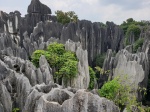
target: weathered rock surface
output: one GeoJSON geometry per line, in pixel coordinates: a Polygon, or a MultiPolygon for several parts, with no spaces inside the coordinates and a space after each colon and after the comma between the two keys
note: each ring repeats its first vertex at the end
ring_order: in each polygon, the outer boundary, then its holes
{"type": "MultiPolygon", "coordinates": [[[[71,88],[67,88],[65,89],[61,86],[57,84],[55,84],[52,80],[47,78],[51,77],[46,77],[46,80],[41,80],[37,79],[34,76],[38,75],[36,71],[33,75],[33,73],[31,73],[31,69],[33,71],[37,70],[31,63],[20,58],[7,56],[2,59],[5,61],[0,61],[1,64],[0,71],[6,70],[4,72],[8,74],[1,73],[0,76],[4,75],[3,76],[3,80],[0,80],[0,110],[3,112],[11,112],[13,107],[14,108],[18,108],[23,112],[46,112],[50,111],[55,112],[77,112],[75,111],[84,112],[93,112],[102,111],[111,112],[116,111],[114,112],[119,112],[119,108],[112,102],[104,98],[100,98],[98,95],[87,92],[84,90],[79,90],[71,88]],[[29,76],[28,72],[29,74],[30,72],[30,77],[29,76]],[[45,81],[48,79],[48,81],[49,82],[45,81]]],[[[45,74],[49,72],[47,70],[51,71],[48,64],[44,56],[41,56],[40,61],[40,68],[37,68],[42,71],[41,72],[40,76],[41,76],[45,77],[41,74],[45,74]]]]}
{"type": "MultiPolygon", "coordinates": [[[[37,102],[35,107],[36,107],[34,111],[37,112],[47,112],[47,110],[51,110],[51,112],[99,112],[97,111],[102,112],[119,112],[119,108],[115,106],[113,102],[110,101],[105,99],[106,98],[101,98],[98,96],[84,90],[80,90],[74,95],[69,99],[63,102],[62,104],[57,102],[53,100],[48,100],[49,97],[52,98],[52,94],[51,91],[49,94],[42,96],[41,97],[37,102]],[[42,109],[44,106],[45,110],[42,109]]],[[[66,93],[64,92],[63,94],[65,95],[66,93]]],[[[58,96],[54,94],[53,94],[54,96],[58,96]]],[[[59,88],[58,90],[60,91],[59,88]]]]}
{"type": "MultiPolygon", "coordinates": [[[[146,53],[149,61],[149,67],[150,65],[150,32],[148,32],[146,32],[144,36],[145,39],[142,47],[142,51],[146,53]]],[[[150,91],[149,93],[150,87],[148,84],[147,89],[147,97],[146,98],[149,102],[150,98],[149,95],[150,97],[150,91]]],[[[149,76],[150,76],[150,67],[149,69],[149,76]]],[[[148,76],[148,81],[150,78],[150,77],[149,78],[148,76]]],[[[148,30],[149,31],[150,29],[148,30]]]]}
{"type": "Polygon", "coordinates": [[[34,86],[34,85],[43,83],[48,84],[49,82],[53,82],[53,77],[51,69],[47,61],[44,56],[41,56],[40,60],[39,61],[39,68],[36,68],[30,61],[26,60],[26,61],[22,59],[15,57],[10,57],[6,56],[5,58],[4,56],[4,62],[12,69],[19,73],[23,73],[29,80],[31,85],[34,86]]]}
{"type": "MultiPolygon", "coordinates": [[[[131,88],[138,92],[137,93],[138,100],[142,101],[143,95],[138,91],[138,87],[147,87],[148,78],[150,71],[150,33],[145,34],[145,41],[141,50],[135,54],[132,54],[132,46],[129,46],[122,50],[120,50],[124,47],[123,42],[124,39],[123,30],[112,22],[107,22],[106,25],[97,22],[93,23],[89,21],[85,20],[80,20],[76,23],[71,23],[64,25],[57,22],[56,16],[51,16],[51,9],[49,8],[38,0],[31,0],[31,3],[28,8],[28,14],[22,17],[19,11],[15,11],[8,14],[4,12],[0,11],[0,112],[11,112],[13,108],[19,108],[23,112],[85,112],[119,112],[119,108],[112,102],[104,98],[99,97],[96,91],[89,92],[80,89],[87,89],[89,84],[90,79],[89,74],[88,64],[92,65],[92,62],[97,55],[103,53],[107,51],[107,55],[103,65],[104,70],[110,70],[109,78],[112,78],[118,75],[124,76],[125,73],[129,79],[130,83],[135,86],[131,88]],[[28,60],[34,51],[38,49],[45,49],[50,43],[55,41],[60,42],[65,44],[66,50],[70,50],[76,53],[77,57],[79,61],[77,66],[79,71],[76,78],[73,79],[66,84],[68,88],[64,88],[64,81],[61,86],[54,83],[52,71],[44,56],[41,56],[39,63],[39,68],[37,68],[28,60]],[[119,51],[115,57],[113,57],[113,51],[119,51]]],[[[108,77],[101,77],[104,79],[100,80],[99,86],[102,86],[103,83],[108,77]]],[[[133,43],[134,39],[129,38],[131,43],[133,43]]]]}
{"type": "Polygon", "coordinates": [[[104,64],[103,68],[106,70],[111,70],[109,77],[114,78],[112,77],[119,76],[122,78],[125,77],[129,78],[127,79],[128,81],[126,82],[130,85],[132,85],[131,88],[137,92],[137,96],[138,100],[142,101],[143,96],[141,92],[138,92],[139,88],[138,90],[139,87],[144,88],[142,87],[147,88],[148,79],[149,71],[149,62],[147,54],[143,52],[138,53],[134,54],[128,52],[127,50],[123,49],[117,53],[115,57],[112,57],[112,51],[109,51],[107,54],[107,56],[104,62],[104,64]]]}
{"type": "Polygon", "coordinates": [[[5,87],[1,81],[0,84],[0,111],[3,112],[11,112],[12,110],[12,103],[10,94],[7,89],[6,86],[5,87]]]}
{"type": "Polygon", "coordinates": [[[112,49],[113,51],[117,51],[123,48],[123,39],[124,41],[123,31],[120,27],[116,25],[112,22],[107,22],[106,25],[97,22],[93,23],[89,21],[85,20],[78,21],[77,23],[71,23],[64,25],[61,24],[56,21],[55,16],[51,17],[51,10],[47,6],[42,4],[39,0],[32,0],[31,3],[28,8],[28,13],[25,17],[21,17],[19,12],[18,11],[12,12],[8,14],[1,12],[1,16],[0,22],[1,28],[0,33],[6,32],[10,33],[14,41],[16,41],[17,45],[19,45],[25,49],[29,57],[35,49],[43,48],[45,47],[43,43],[41,42],[46,42],[52,37],[59,39],[62,43],[66,44],[64,43],[69,39],[74,40],[72,41],[77,42],[79,41],[81,44],[83,49],[87,49],[89,55],[88,56],[88,61],[91,66],[92,62],[97,55],[103,53],[107,51],[107,49],[112,49]]]}
{"type": "Polygon", "coordinates": [[[23,59],[27,59],[28,57],[26,52],[25,49],[17,45],[17,43],[15,43],[15,42],[11,36],[12,35],[6,34],[1,34],[0,37],[0,52],[1,56],[0,54],[1,58],[3,55],[11,56],[20,57],[23,59]]]}
{"type": "Polygon", "coordinates": [[[68,40],[65,45],[65,49],[68,50],[75,52],[78,59],[79,60],[78,65],[78,72],[77,77],[70,81],[72,82],[69,84],[69,80],[67,84],[68,85],[69,85],[72,87],[82,89],[87,89],[89,86],[90,79],[89,72],[88,64],[88,60],[87,56],[88,58],[87,50],[83,50],[81,44],[79,43],[74,43],[73,41],[69,40],[68,40]]]}

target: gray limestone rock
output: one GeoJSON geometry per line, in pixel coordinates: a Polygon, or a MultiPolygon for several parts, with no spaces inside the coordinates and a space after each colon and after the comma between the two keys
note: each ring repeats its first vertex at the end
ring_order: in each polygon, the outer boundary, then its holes
{"type": "MultiPolygon", "coordinates": [[[[46,42],[52,37],[56,37],[54,38],[60,39],[61,42],[65,44],[65,42],[69,39],[73,40],[74,42],[78,42],[78,40],[81,44],[83,49],[87,49],[89,55],[88,56],[88,60],[90,65],[92,65],[92,63],[95,57],[99,54],[101,54],[107,51],[107,49],[112,49],[113,51],[117,51],[123,48],[123,42],[124,38],[123,31],[120,27],[111,22],[107,22],[106,25],[97,22],[93,23],[89,21],[85,20],[78,21],[77,23],[72,23],[74,22],[68,23],[70,24],[63,25],[57,22],[56,17],[51,17],[51,10],[47,6],[43,4],[38,0],[31,0],[31,3],[28,8],[28,14],[24,16],[26,17],[21,17],[19,11],[12,12],[9,14],[7,14],[3,12],[0,13],[1,14],[0,25],[2,25],[2,29],[0,33],[3,33],[4,29],[5,30],[10,34],[14,42],[24,48],[26,49],[21,52],[20,51],[16,51],[21,54],[25,51],[29,57],[31,56],[32,52],[36,50],[37,49],[43,49],[47,46],[42,42],[46,42]],[[28,33],[24,35],[24,32],[28,33]]],[[[13,51],[14,49],[10,50],[13,51]]]]}
{"type": "Polygon", "coordinates": [[[36,101],[45,93],[39,92],[37,91],[39,90],[33,89],[32,92],[31,91],[26,100],[26,102],[24,108],[22,112],[34,112],[34,109],[36,101]]]}
{"type": "MultiPolygon", "coordinates": [[[[12,108],[16,108],[17,107],[23,112],[50,112],[48,111],[55,112],[75,112],[78,110],[82,112],[82,111],[93,112],[102,111],[111,112],[116,111],[114,112],[119,112],[119,111],[118,107],[114,105],[114,103],[104,98],[100,98],[98,95],[87,92],[84,90],[80,90],[72,88],[63,89],[62,87],[57,84],[53,83],[53,79],[49,79],[51,72],[50,74],[50,68],[44,56],[41,56],[40,61],[40,68],[37,69],[37,68],[32,65],[32,63],[17,57],[11,57],[8,56],[4,57],[4,63],[1,59],[1,65],[5,70],[6,71],[10,71],[9,75],[1,73],[5,76],[3,79],[4,84],[0,83],[0,92],[1,90],[0,99],[0,110],[8,112],[12,112],[12,108]],[[39,70],[39,75],[42,75],[43,73],[48,74],[46,76],[47,81],[44,81],[44,77],[39,80],[32,78],[35,75],[37,75],[37,71],[33,76],[32,72],[38,70],[39,70]],[[14,66],[14,65],[18,65],[19,69],[19,70],[18,74],[14,66]],[[37,84],[33,84],[34,82],[35,81],[40,81],[41,83],[40,85],[36,83],[37,84]],[[30,73],[31,77],[28,77],[30,73]]],[[[81,48],[81,46],[78,42],[77,52],[77,56],[81,61],[80,63],[84,69],[86,62],[82,61],[84,55],[87,57],[86,53],[81,48]],[[83,57],[79,54],[83,52],[83,57]]],[[[83,81],[83,86],[81,85],[82,87],[87,86],[85,80],[85,84],[83,81]]]]}
{"type": "Polygon", "coordinates": [[[43,4],[38,0],[31,0],[31,3],[28,7],[28,13],[34,13],[47,14],[51,14],[51,9],[50,8],[43,4]]]}
{"type": "MultiPolygon", "coordinates": [[[[87,89],[89,85],[90,79],[89,72],[88,63],[88,59],[87,50],[83,50],[81,44],[79,43],[74,43],[73,41],[69,40],[68,40],[65,45],[65,49],[68,50],[70,50],[76,53],[76,55],[79,61],[78,64],[78,72],[77,77],[75,77],[72,81],[71,79],[71,84],[67,83],[69,84],[66,85],[74,88],[83,89],[87,89]]],[[[70,82],[69,80],[68,82],[70,82]]]]}
{"type": "Polygon", "coordinates": [[[7,87],[6,89],[5,84],[4,86],[2,82],[0,82],[0,111],[3,112],[11,112],[12,110],[12,102],[10,94],[7,90],[7,87]]]}
{"type": "MultiPolygon", "coordinates": [[[[86,90],[81,90],[77,91],[77,93],[70,98],[71,99],[65,100],[62,104],[62,105],[52,98],[56,97],[60,90],[56,88],[56,89],[53,90],[57,93],[56,95],[52,92],[49,93],[49,94],[41,96],[41,97],[36,103],[35,110],[33,111],[38,112],[49,112],[47,111],[56,112],[120,112],[118,107],[112,102],[104,98],[101,98],[97,95],[95,95],[89,92],[84,91],[86,90]],[[51,100],[52,99],[54,100],[51,100]],[[42,109],[43,108],[45,109],[42,109]]],[[[66,92],[65,90],[64,93],[62,95],[64,94],[65,96],[66,92]]]]}
{"type": "Polygon", "coordinates": [[[4,112],[4,108],[2,104],[0,102],[0,112],[4,112]]]}
{"type": "Polygon", "coordinates": [[[52,70],[49,65],[45,57],[45,56],[42,55],[39,60],[39,66],[42,73],[43,79],[43,80],[47,85],[50,81],[53,82],[54,82],[52,72],[52,70]]]}
{"type": "Polygon", "coordinates": [[[1,35],[0,40],[0,50],[2,51],[0,51],[2,55],[13,56],[17,57],[21,57],[23,59],[28,59],[28,57],[26,51],[25,52],[24,48],[22,48],[15,43],[9,34],[3,34],[5,35],[1,35]]]}
{"type": "Polygon", "coordinates": [[[15,87],[17,95],[16,100],[17,103],[20,109],[23,109],[25,104],[25,102],[27,98],[30,91],[31,87],[29,80],[29,79],[22,74],[15,74],[16,80],[16,85],[15,83],[16,87],[16,89],[15,87]]]}
{"type": "Polygon", "coordinates": [[[88,59],[90,66],[92,63],[92,62],[97,55],[100,54],[101,54],[107,51],[107,49],[111,49],[114,51],[118,51],[118,50],[123,48],[123,39],[124,41],[123,31],[120,27],[111,22],[107,22],[106,24],[107,24],[106,26],[101,24],[102,23],[92,23],[89,21],[85,20],[81,20],[76,23],[69,23],[69,24],[64,26],[61,33],[60,41],[64,43],[69,39],[73,40],[74,42],[78,42],[78,40],[81,44],[83,49],[86,49],[88,52],[88,59]]]}
{"type": "Polygon", "coordinates": [[[104,98],[102,98],[97,95],[95,95],[89,92],[87,92],[84,90],[79,90],[72,98],[64,102],[62,106],[63,108],[63,112],[78,112],[76,111],[83,112],[98,112],[96,111],[105,112],[119,112],[119,108],[117,106],[116,107],[114,103],[104,98]]]}
{"type": "MultiPolygon", "coordinates": [[[[111,70],[109,77],[113,78],[117,76],[118,76],[122,77],[120,78],[127,77],[127,82],[136,93],[138,99],[140,102],[143,98],[143,93],[139,92],[139,87],[146,88],[147,88],[148,79],[149,71],[149,61],[146,53],[142,52],[134,54],[128,52],[128,51],[124,49],[120,51],[119,51],[114,58],[113,58],[111,53],[108,52],[106,58],[104,62],[104,64],[103,68],[106,70],[111,70]],[[112,60],[109,59],[111,59],[112,57],[112,60]]],[[[126,80],[125,78],[124,80],[126,80]]]]}
{"type": "MultiPolygon", "coordinates": [[[[33,64],[33,63],[27,60],[23,60],[23,59],[16,57],[12,57],[6,56],[5,55],[4,60],[5,63],[2,62],[1,64],[6,66],[5,68],[4,66],[4,69],[8,69],[6,68],[8,67],[15,71],[19,73],[23,73],[29,80],[31,85],[34,86],[34,85],[44,83],[49,84],[50,80],[51,81],[53,82],[53,78],[52,71],[47,61],[44,56],[41,56],[40,60],[39,58],[39,68],[36,68],[33,64]],[[6,63],[7,65],[4,64],[6,63]]],[[[3,71],[2,71],[3,73],[1,74],[4,74],[3,69],[2,67],[1,71],[2,69],[3,71]]],[[[2,77],[4,77],[3,75],[2,77]]]]}

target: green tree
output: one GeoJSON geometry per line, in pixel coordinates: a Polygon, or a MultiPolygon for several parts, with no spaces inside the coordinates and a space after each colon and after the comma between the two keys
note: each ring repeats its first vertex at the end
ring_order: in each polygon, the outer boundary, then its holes
{"type": "Polygon", "coordinates": [[[127,23],[131,23],[134,22],[133,18],[129,18],[125,21],[127,21],[127,23]]]}
{"type": "Polygon", "coordinates": [[[70,59],[66,61],[63,65],[58,72],[58,73],[59,76],[57,76],[61,78],[62,76],[65,80],[69,80],[73,78],[77,75],[77,61],[71,60],[70,59]]]}
{"type": "Polygon", "coordinates": [[[58,10],[55,12],[58,22],[59,22],[63,24],[65,24],[71,22],[77,22],[78,18],[78,17],[75,13],[74,11],[62,12],[64,11],[58,10]]]}
{"type": "Polygon", "coordinates": [[[130,86],[131,85],[129,85],[125,83],[123,83],[123,80],[127,80],[126,81],[128,80],[127,77],[122,79],[119,77],[117,77],[112,80],[107,82],[103,85],[101,89],[99,89],[99,94],[102,98],[103,97],[107,98],[113,101],[113,103],[114,101],[116,105],[120,107],[121,111],[122,110],[126,107],[128,111],[131,111],[132,110],[132,106],[136,106],[141,112],[144,112],[140,105],[137,101],[136,99],[136,95],[134,95],[133,90],[132,91],[130,86]]]}
{"type": "Polygon", "coordinates": [[[132,33],[133,33],[135,38],[135,41],[139,38],[141,31],[139,27],[139,26],[133,24],[129,26],[127,30],[127,34],[126,35],[128,39],[130,35],[132,33]]]}
{"type": "Polygon", "coordinates": [[[136,52],[139,47],[142,47],[144,40],[143,38],[140,38],[136,41],[135,42],[133,45],[133,52],[136,52]]]}
{"type": "Polygon", "coordinates": [[[55,74],[54,78],[59,79],[61,80],[62,78],[67,80],[67,81],[76,76],[78,70],[77,67],[77,63],[78,61],[76,56],[74,52],[68,51],[65,50],[65,46],[62,44],[60,44],[55,42],[53,43],[52,43],[48,46],[46,50],[37,50],[33,53],[31,57],[33,64],[37,66],[38,68],[39,64],[39,57],[40,59],[41,55],[44,55],[45,56],[50,66],[52,67],[55,74]]]}
{"type": "Polygon", "coordinates": [[[129,38],[132,32],[133,36],[134,34],[134,39],[135,41],[138,40],[138,39],[140,36],[141,31],[139,27],[140,26],[134,25],[136,24],[131,24],[128,28],[126,33],[125,44],[128,45],[130,44],[129,39],[129,38]]]}
{"type": "Polygon", "coordinates": [[[65,47],[63,44],[58,44],[57,42],[53,42],[55,43],[51,43],[47,48],[47,51],[51,53],[57,53],[55,54],[61,55],[66,52],[65,47]]]}

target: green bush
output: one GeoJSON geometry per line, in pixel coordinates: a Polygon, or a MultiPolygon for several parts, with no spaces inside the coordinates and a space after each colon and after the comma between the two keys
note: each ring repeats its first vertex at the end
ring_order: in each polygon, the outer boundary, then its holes
{"type": "Polygon", "coordinates": [[[53,43],[52,43],[48,46],[46,50],[37,50],[33,53],[31,57],[33,64],[37,66],[38,68],[39,64],[39,57],[40,59],[41,55],[44,55],[45,56],[49,64],[53,69],[55,73],[55,76],[53,77],[60,79],[64,78],[64,79],[68,80],[76,76],[77,74],[78,69],[77,68],[77,63],[78,61],[76,56],[75,53],[74,53],[70,51],[66,51],[64,46],[65,45],[61,44],[55,42],[53,43]]]}
{"type": "Polygon", "coordinates": [[[70,59],[66,61],[60,69],[58,73],[59,77],[63,77],[67,80],[69,80],[73,78],[77,75],[77,61],[71,60],[70,59]]]}
{"type": "Polygon", "coordinates": [[[136,41],[135,42],[133,45],[133,52],[136,52],[139,47],[142,47],[144,40],[143,38],[140,38],[136,41]]]}
{"type": "Polygon", "coordinates": [[[132,24],[128,27],[126,35],[126,38],[130,38],[129,37],[132,31],[133,35],[134,33],[135,41],[139,38],[141,31],[139,27],[139,26],[132,24]]]}
{"type": "Polygon", "coordinates": [[[89,66],[89,70],[90,80],[89,87],[87,87],[91,90],[94,89],[95,81],[97,79],[95,75],[96,74],[94,70],[89,66]]]}
{"type": "Polygon", "coordinates": [[[124,30],[124,34],[126,34],[127,30],[128,29],[130,25],[142,26],[146,26],[146,23],[143,21],[136,21],[132,18],[128,18],[126,21],[122,21],[124,22],[120,25],[123,30],[124,30]]]}
{"type": "Polygon", "coordinates": [[[115,98],[118,92],[121,87],[121,85],[118,80],[117,78],[116,78],[112,80],[107,82],[108,83],[105,83],[99,91],[100,96],[106,97],[107,98],[111,100],[115,100],[115,98]]]}
{"type": "Polygon", "coordinates": [[[134,35],[135,42],[137,39],[138,41],[138,39],[140,35],[141,31],[139,27],[140,26],[134,25],[136,24],[131,24],[128,28],[126,33],[125,44],[128,45],[130,44],[129,39],[129,38],[132,32],[134,35]]]}
{"type": "MultiPolygon", "coordinates": [[[[137,108],[142,111],[143,110],[140,106],[136,99],[136,96],[133,94],[130,86],[126,84],[123,84],[120,78],[118,77],[116,78],[115,78],[112,80],[105,83],[99,91],[100,96],[104,97],[113,101],[113,103],[114,101],[116,105],[120,107],[121,111],[122,110],[126,107],[128,111],[131,111],[132,105],[137,106],[135,107],[139,107],[137,108]]],[[[121,79],[123,80],[127,80],[127,78],[125,79],[121,79]]]]}
{"type": "Polygon", "coordinates": [[[59,45],[57,42],[53,42],[55,43],[51,43],[47,48],[47,51],[50,53],[54,53],[58,55],[61,55],[66,52],[65,47],[64,45],[59,43],[59,45]]]}
{"type": "Polygon", "coordinates": [[[149,24],[143,21],[136,21],[132,18],[130,18],[125,21],[120,25],[121,27],[124,31],[125,37],[126,35],[125,41],[125,45],[127,45],[131,44],[129,41],[130,34],[133,33],[134,35],[135,41],[139,39],[141,31],[141,29],[145,32],[147,28],[147,24],[149,24]]]}
{"type": "Polygon", "coordinates": [[[32,63],[37,67],[39,66],[39,58],[42,56],[40,55],[45,55],[46,53],[46,51],[42,50],[37,50],[32,54],[31,59],[32,63]]]}
{"type": "Polygon", "coordinates": [[[14,112],[19,112],[20,109],[19,108],[15,108],[11,111],[14,112]]]}

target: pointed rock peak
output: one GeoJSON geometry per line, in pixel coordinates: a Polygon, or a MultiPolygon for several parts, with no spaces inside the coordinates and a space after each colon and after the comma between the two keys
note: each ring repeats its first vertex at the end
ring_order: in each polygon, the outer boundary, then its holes
{"type": "Polygon", "coordinates": [[[31,0],[31,2],[29,6],[28,7],[28,11],[26,12],[31,13],[36,13],[47,14],[51,14],[51,9],[47,6],[43,4],[38,0],[31,0]]]}

